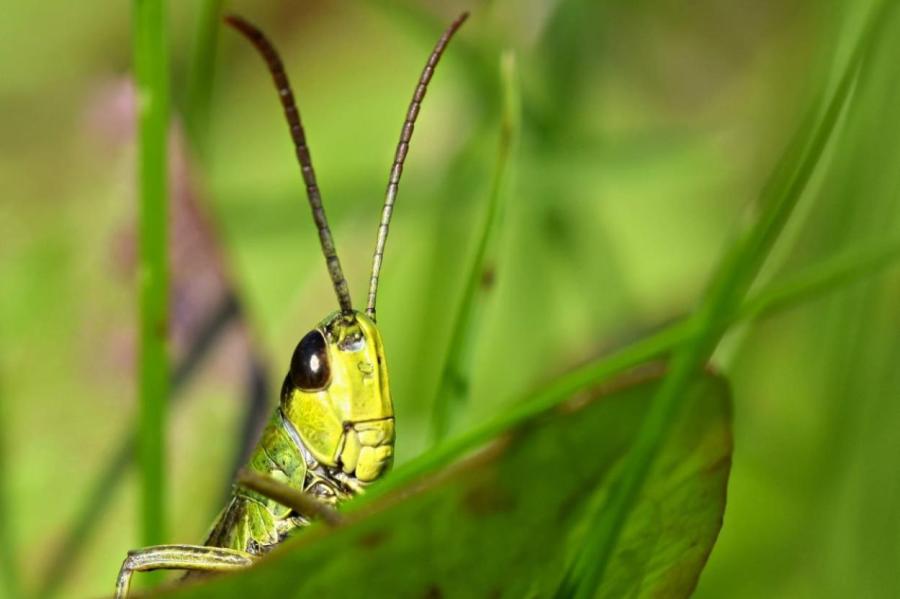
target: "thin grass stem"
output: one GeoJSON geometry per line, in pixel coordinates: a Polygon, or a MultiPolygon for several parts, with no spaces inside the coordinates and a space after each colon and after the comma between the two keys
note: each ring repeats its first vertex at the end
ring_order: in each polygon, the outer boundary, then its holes
{"type": "Polygon", "coordinates": [[[510,50],[502,54],[500,67],[503,93],[503,106],[497,156],[489,193],[488,207],[460,301],[451,329],[452,333],[433,406],[432,421],[432,436],[435,443],[444,439],[459,419],[467,404],[474,351],[482,320],[486,297],[492,287],[496,274],[489,260],[501,227],[503,210],[508,195],[506,183],[515,142],[519,129],[519,108],[520,102],[514,55],[510,50]]]}
{"type": "Polygon", "coordinates": [[[137,451],[140,467],[140,540],[145,545],[159,544],[167,540],[165,506],[166,493],[165,450],[165,430],[169,390],[167,353],[166,349],[168,285],[167,257],[167,136],[169,106],[168,55],[166,42],[165,4],[157,0],[134,0],[134,64],[137,93],[138,143],[139,247],[139,429],[137,451]]]}
{"type": "MultiPolygon", "coordinates": [[[[397,469],[385,483],[376,487],[355,503],[363,503],[387,493],[422,474],[444,466],[498,434],[543,411],[550,409],[581,391],[604,382],[651,360],[663,358],[687,343],[696,335],[695,322],[689,317],[685,317],[613,353],[574,369],[552,381],[543,388],[512,404],[512,408],[496,419],[461,436],[453,438],[397,469]]],[[[814,293],[818,297],[875,274],[881,269],[897,264],[900,259],[900,240],[888,240],[864,251],[852,250],[829,259],[779,284],[766,288],[746,301],[734,315],[729,324],[751,321],[790,309],[809,299],[814,293]]]]}

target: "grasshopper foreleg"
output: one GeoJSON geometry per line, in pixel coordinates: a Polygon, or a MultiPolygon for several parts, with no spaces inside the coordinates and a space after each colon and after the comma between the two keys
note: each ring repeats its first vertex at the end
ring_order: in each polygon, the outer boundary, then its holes
{"type": "Polygon", "coordinates": [[[116,599],[123,599],[127,596],[133,572],[167,569],[185,570],[207,572],[225,572],[240,569],[251,565],[254,557],[246,552],[230,549],[193,545],[158,545],[130,551],[119,572],[116,589],[116,599]]]}

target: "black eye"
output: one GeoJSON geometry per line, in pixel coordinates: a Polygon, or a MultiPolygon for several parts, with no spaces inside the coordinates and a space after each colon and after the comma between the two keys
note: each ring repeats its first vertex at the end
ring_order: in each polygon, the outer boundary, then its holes
{"type": "Polygon", "coordinates": [[[313,391],[323,389],[330,381],[330,371],[325,340],[322,334],[318,330],[313,330],[303,337],[297,346],[292,356],[289,376],[295,386],[306,391],[313,391]]]}

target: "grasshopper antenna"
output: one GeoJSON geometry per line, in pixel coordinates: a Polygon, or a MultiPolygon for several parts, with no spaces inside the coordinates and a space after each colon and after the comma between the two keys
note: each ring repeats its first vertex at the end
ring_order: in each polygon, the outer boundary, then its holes
{"type": "Polygon", "coordinates": [[[456,18],[443,33],[432,51],[422,72],[406,115],[391,170],[375,248],[367,302],[366,314],[375,320],[377,289],[387,235],[403,167],[421,104],[435,69],[447,45],[452,37],[468,17],[468,13],[464,12],[456,18]]]}
{"type": "Polygon", "coordinates": [[[308,198],[331,280],[342,312],[346,315],[352,314],[353,310],[348,285],[343,273],[327,220],[300,117],[291,87],[281,59],[272,44],[259,29],[239,16],[230,15],[225,17],[225,22],[247,38],[257,49],[266,63],[273,79],[288,123],[305,184],[308,198]]]}

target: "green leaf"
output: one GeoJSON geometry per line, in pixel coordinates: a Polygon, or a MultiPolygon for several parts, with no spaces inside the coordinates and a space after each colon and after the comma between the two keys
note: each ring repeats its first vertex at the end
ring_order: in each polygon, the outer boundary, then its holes
{"type": "MultiPolygon", "coordinates": [[[[608,480],[630,446],[659,383],[658,367],[648,367],[639,373],[581,394],[483,438],[470,452],[447,465],[406,478],[403,485],[349,505],[343,525],[330,529],[319,525],[304,531],[247,571],[168,591],[171,597],[244,597],[383,596],[398,597],[479,596],[546,596],[557,587],[568,557],[566,549],[578,546],[585,512],[601,504],[608,480]]],[[[698,376],[686,397],[686,405],[642,493],[602,591],[601,596],[686,596],[692,591],[721,526],[732,445],[729,389],[722,377],[698,376]]]]}

